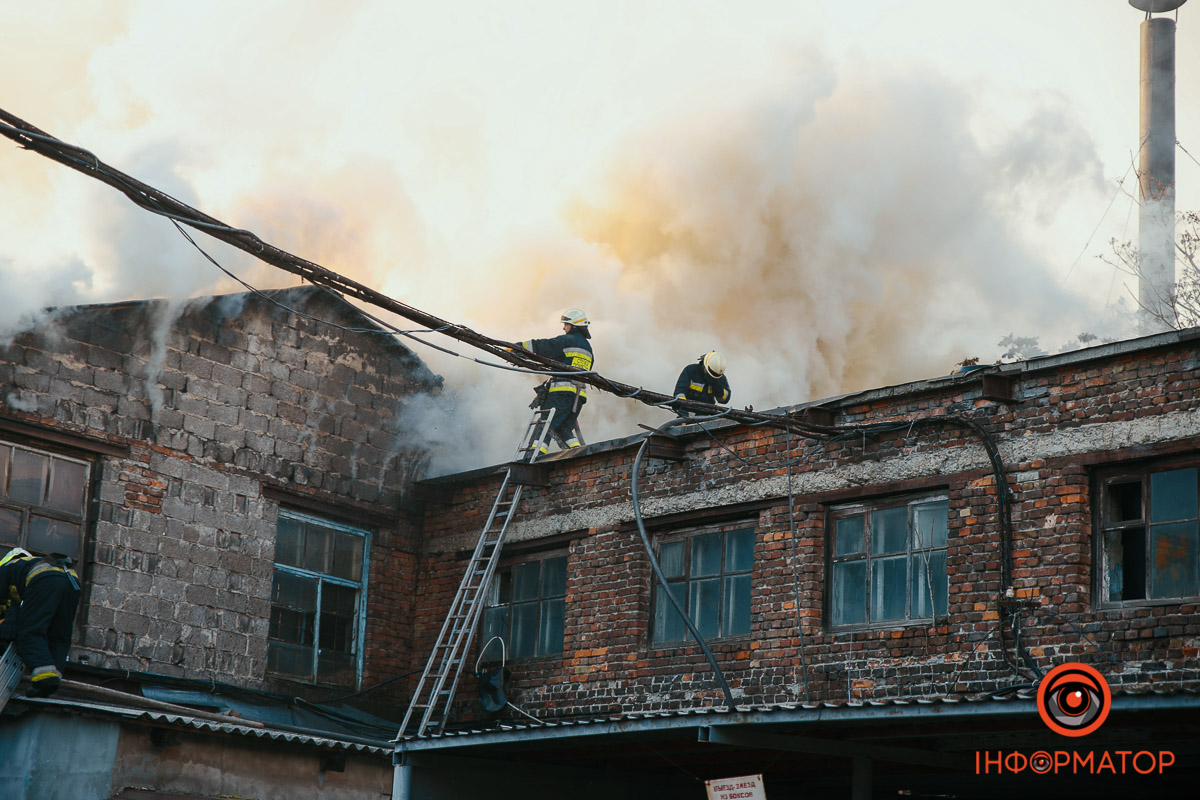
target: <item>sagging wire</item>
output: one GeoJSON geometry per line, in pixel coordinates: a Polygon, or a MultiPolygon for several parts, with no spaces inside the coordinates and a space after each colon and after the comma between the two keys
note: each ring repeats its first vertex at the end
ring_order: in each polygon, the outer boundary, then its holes
{"type": "MultiPolygon", "coordinates": [[[[704,413],[709,411],[705,404],[641,390],[611,380],[593,371],[571,369],[561,370],[562,365],[549,358],[520,350],[511,343],[485,336],[461,325],[453,324],[382,294],[365,285],[266,243],[251,231],[231,227],[103,163],[91,152],[53,137],[0,108],[0,119],[11,124],[0,123],[0,134],[16,141],[19,145],[104,182],[126,195],[135,204],[153,213],[177,220],[202,230],[221,241],[250,253],[268,264],[422,324],[514,364],[516,368],[470,359],[479,363],[520,372],[524,366],[535,374],[550,375],[563,370],[581,382],[620,396],[636,394],[639,402],[654,406],[670,406],[676,410],[704,413]],[[80,152],[90,160],[78,158],[80,152]]],[[[731,410],[731,417],[747,423],[769,422],[779,427],[792,427],[800,434],[816,438],[823,436],[821,428],[781,416],[756,413],[748,408],[740,411],[731,410]]],[[[426,346],[439,347],[417,338],[426,346]]],[[[457,357],[465,357],[451,351],[446,352],[457,357]]]]}
{"type": "MultiPolygon", "coordinates": [[[[389,337],[402,336],[452,356],[466,359],[485,366],[526,374],[560,377],[597,374],[593,371],[566,371],[534,370],[486,361],[461,354],[419,338],[414,333],[443,333],[455,326],[448,325],[433,329],[405,331],[360,308],[356,310],[365,317],[377,323],[382,328],[351,328],[301,311],[278,300],[244,280],[220,263],[188,234],[174,218],[170,221],[178,231],[201,255],[218,269],[253,294],[296,316],[349,333],[370,334],[381,334],[389,337]]],[[[343,302],[348,302],[343,296],[326,286],[318,286],[321,290],[333,295],[343,302]]]]}
{"type": "MultiPolygon", "coordinates": [[[[631,484],[632,502],[636,524],[642,542],[655,576],[664,593],[695,639],[712,669],[715,677],[724,694],[728,711],[736,711],[735,699],[715,658],[702,635],[685,609],[674,595],[658,560],[654,553],[640,510],[639,485],[639,476],[641,464],[651,439],[647,437],[640,446],[632,465],[631,484]]],[[[688,418],[679,418],[667,421],[656,429],[656,433],[661,433],[671,427],[689,422],[705,422],[722,418],[723,414],[718,414],[710,417],[688,418]]]]}

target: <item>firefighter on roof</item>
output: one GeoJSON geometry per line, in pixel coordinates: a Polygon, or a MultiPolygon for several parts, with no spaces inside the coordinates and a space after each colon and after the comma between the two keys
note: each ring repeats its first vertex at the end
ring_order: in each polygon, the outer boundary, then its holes
{"type": "Polygon", "coordinates": [[[726,364],[724,356],[719,352],[714,350],[707,353],[696,362],[685,367],[678,377],[674,392],[676,398],[712,404],[727,404],[731,396],[728,380],[725,376],[726,364]]]}
{"type": "MultiPolygon", "coordinates": [[[[542,408],[554,408],[555,412],[551,425],[553,437],[565,448],[579,447],[581,443],[577,423],[580,408],[586,403],[585,385],[563,376],[556,376],[538,387],[534,406],[542,408]]],[[[564,334],[550,339],[533,339],[519,343],[522,348],[536,354],[582,370],[591,370],[593,365],[593,352],[590,344],[589,321],[586,314],[578,308],[570,308],[561,317],[564,334]]],[[[548,451],[544,445],[540,451],[544,454],[548,451]]]]}
{"type": "Polygon", "coordinates": [[[32,673],[33,695],[47,697],[59,688],[71,641],[75,615],[80,595],[78,576],[69,566],[69,559],[39,558],[20,548],[14,548],[0,560],[0,647],[7,647],[8,641],[15,641],[19,656],[32,673]]]}

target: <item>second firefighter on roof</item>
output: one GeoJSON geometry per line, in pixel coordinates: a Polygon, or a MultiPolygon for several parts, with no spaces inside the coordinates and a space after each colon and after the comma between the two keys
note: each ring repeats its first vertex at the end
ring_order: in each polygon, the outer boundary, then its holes
{"type": "Polygon", "coordinates": [[[714,350],[707,353],[696,362],[685,367],[678,377],[674,392],[675,398],[711,404],[727,404],[731,396],[729,382],[725,376],[726,360],[720,352],[714,350]]]}

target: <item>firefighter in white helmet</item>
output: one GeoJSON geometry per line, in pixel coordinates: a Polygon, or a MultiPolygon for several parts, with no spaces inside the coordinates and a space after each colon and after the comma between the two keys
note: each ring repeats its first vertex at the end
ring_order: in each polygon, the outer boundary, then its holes
{"type": "Polygon", "coordinates": [[[728,380],[725,375],[726,359],[720,352],[713,350],[700,357],[697,361],[685,367],[678,377],[674,392],[676,398],[711,404],[727,404],[731,396],[728,380]]]}
{"type": "MultiPolygon", "coordinates": [[[[581,445],[577,421],[581,409],[587,400],[585,384],[571,380],[565,376],[556,376],[537,388],[537,397],[531,407],[554,408],[555,412],[551,425],[553,437],[565,448],[575,448],[581,445]]],[[[593,366],[593,352],[590,342],[589,321],[587,315],[579,308],[570,308],[561,315],[563,334],[550,339],[533,339],[519,343],[523,349],[582,370],[591,370],[593,366]]],[[[542,446],[541,453],[546,453],[548,448],[542,446]]]]}
{"type": "Polygon", "coordinates": [[[74,628],[74,619],[80,595],[78,574],[70,567],[70,560],[60,555],[38,557],[21,548],[14,548],[0,559],[0,650],[6,647],[9,641],[14,641],[20,658],[31,671],[32,694],[45,698],[60,687],[74,628]]]}

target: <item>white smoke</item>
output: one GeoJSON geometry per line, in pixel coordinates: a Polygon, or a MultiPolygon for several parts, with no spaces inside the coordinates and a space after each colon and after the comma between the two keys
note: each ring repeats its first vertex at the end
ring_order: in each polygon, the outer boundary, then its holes
{"type": "MultiPolygon", "coordinates": [[[[667,35],[649,49],[617,35],[629,58],[609,58],[612,39],[589,38],[589,27],[611,27],[611,15],[594,8],[582,20],[546,5],[531,15],[485,5],[472,14],[433,9],[417,44],[410,40],[412,5],[362,2],[342,6],[220,3],[196,5],[135,3],[80,21],[91,50],[51,59],[58,82],[40,72],[8,108],[219,219],[444,318],[511,340],[556,335],[560,311],[577,305],[592,316],[597,370],[624,383],[669,393],[680,368],[711,348],[727,353],[734,405],[766,408],[945,373],[965,357],[998,358],[1005,335],[1037,336],[1047,350],[1094,326],[1102,311],[1090,294],[1060,285],[1061,253],[1044,246],[1065,209],[1087,208],[1086,238],[1109,192],[1093,141],[1062,97],[998,101],[988,86],[868,56],[847,67],[797,36],[775,33],[802,54],[756,69],[735,53],[712,52],[704,63],[672,60],[681,45],[667,35]]],[[[0,337],[33,324],[45,306],[159,297],[173,299],[240,290],[173,230],[110,189],[30,153],[4,152],[0,201],[0,282],[12,289],[0,314],[0,337]]],[[[449,385],[442,395],[410,403],[404,417],[435,449],[431,471],[463,469],[508,459],[523,428],[535,379],[411,345],[449,385]]],[[[668,414],[593,391],[581,423],[589,442],[628,435],[668,414]]],[[[296,279],[194,233],[215,258],[260,289],[296,284],[296,279]]],[[[16,30],[65,32],[23,8],[16,30]]],[[[0,61],[14,75],[25,46],[5,38],[0,61]]],[[[647,13],[647,31],[668,29],[670,10],[647,13]]],[[[428,336],[474,358],[466,345],[428,336]]]]}

